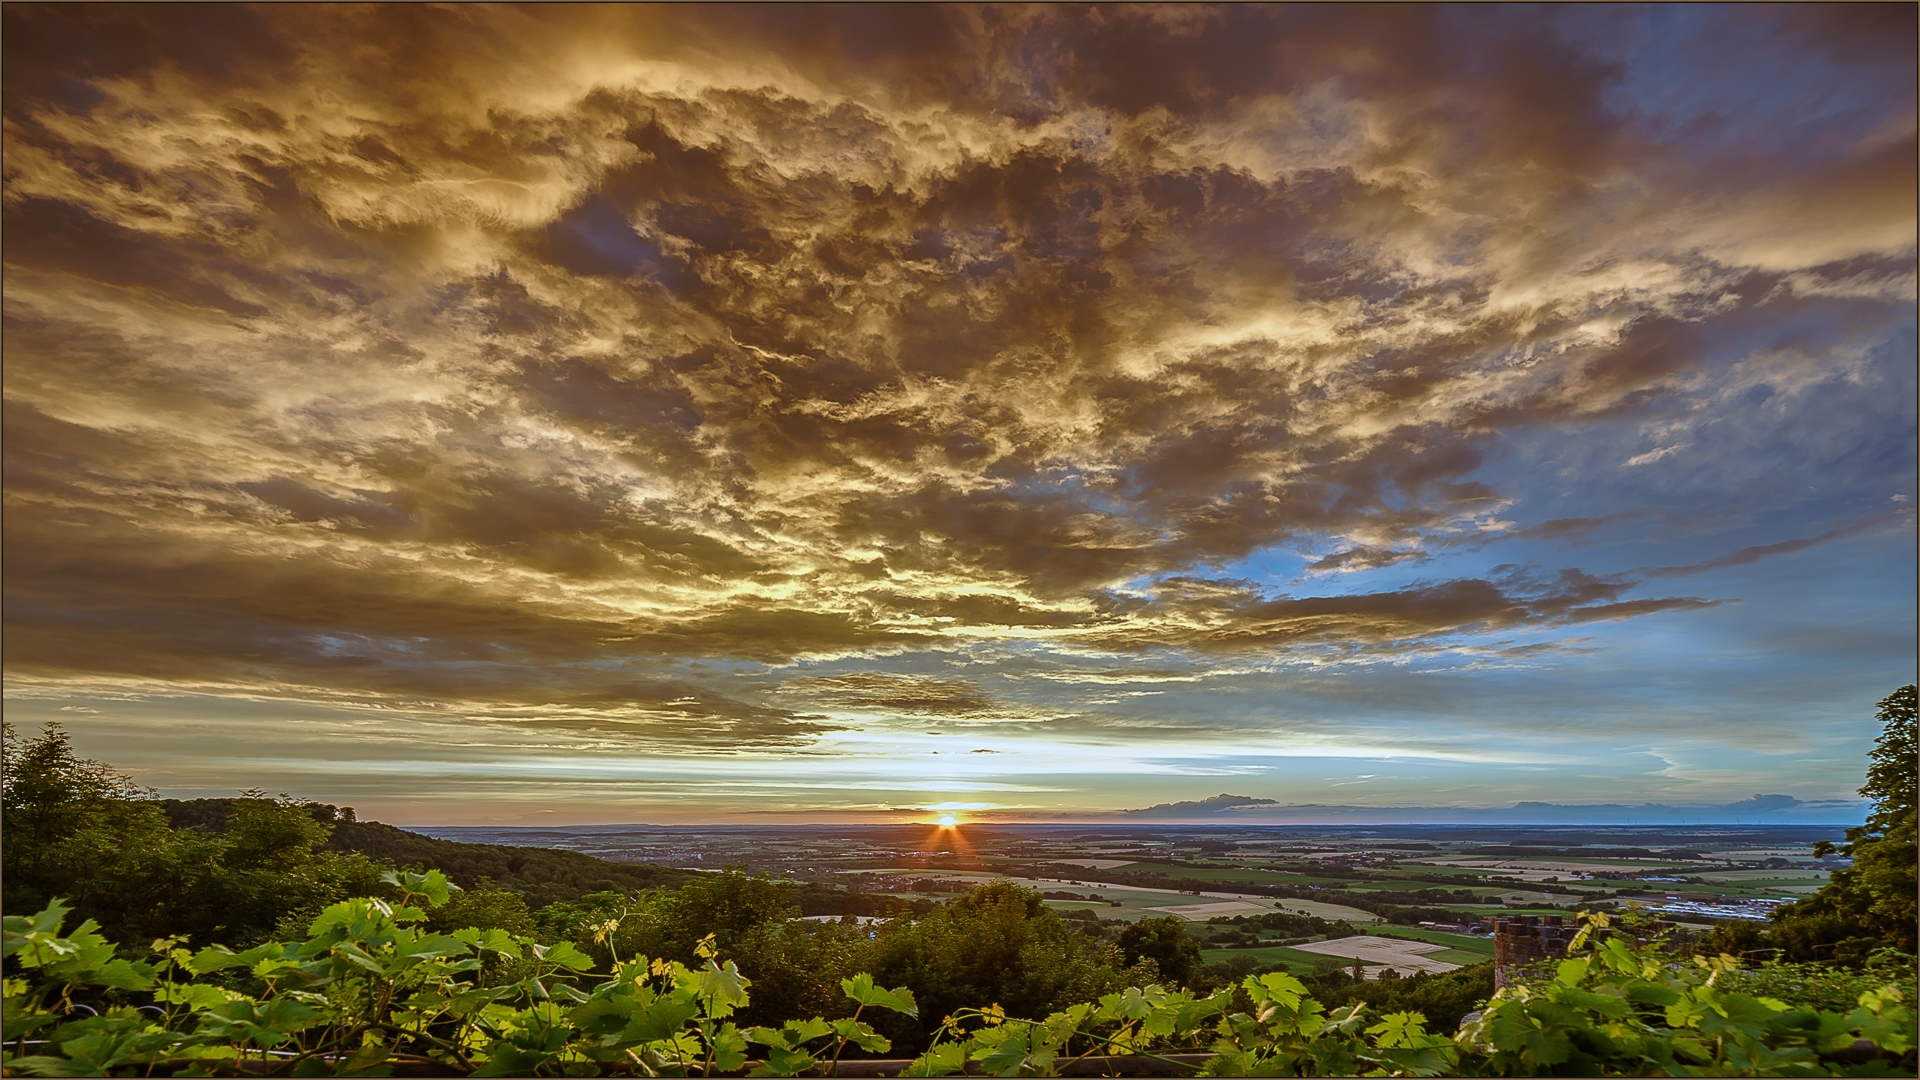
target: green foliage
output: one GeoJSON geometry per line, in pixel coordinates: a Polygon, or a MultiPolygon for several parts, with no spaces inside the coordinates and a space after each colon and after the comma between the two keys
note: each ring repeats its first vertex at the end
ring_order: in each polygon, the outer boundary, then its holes
{"type": "Polygon", "coordinates": [[[1172,915],[1142,919],[1122,931],[1117,941],[1125,963],[1132,965],[1145,960],[1153,961],[1159,975],[1178,985],[1190,984],[1203,963],[1199,944],[1187,934],[1185,920],[1172,915]]]}
{"type": "Polygon", "coordinates": [[[1104,994],[1096,1003],[1078,1003],[1039,1020],[1020,1019],[998,1005],[960,1010],[945,1019],[934,1043],[902,1076],[943,1076],[964,1072],[970,1064],[986,1075],[1057,1075],[1075,1060],[1096,1053],[1157,1056],[1169,1047],[1191,1047],[1205,1036],[1205,1022],[1222,1011],[1232,999],[1231,991],[1198,998],[1186,991],[1170,992],[1156,985],[1104,994]]]}
{"type": "Polygon", "coordinates": [[[733,872],[698,875],[675,891],[656,889],[632,894],[610,891],[588,894],[574,901],[549,904],[535,915],[544,933],[578,942],[607,959],[637,951],[693,963],[699,943],[711,935],[721,950],[736,955],[744,939],[762,927],[782,924],[797,914],[790,884],[733,872]]]}
{"type": "Polygon", "coordinates": [[[1694,940],[1691,950],[1695,955],[1712,956],[1726,954],[1759,961],[1780,950],[1770,945],[1766,927],[1751,920],[1722,920],[1711,929],[1694,940]]]}
{"type": "Polygon", "coordinates": [[[905,989],[887,990],[876,986],[871,977],[863,973],[841,981],[842,992],[856,1006],[853,1017],[830,1021],[819,1018],[785,1022],[778,1030],[760,1026],[745,1031],[747,1041],[768,1046],[767,1060],[748,1074],[754,1076],[796,1076],[814,1069],[824,1045],[809,1049],[809,1044],[828,1038],[835,1039],[827,1066],[830,1074],[849,1044],[867,1052],[881,1053],[891,1049],[891,1041],[860,1020],[860,1015],[870,1006],[917,1018],[918,1009],[911,992],[905,989]]]}
{"type": "MultiPolygon", "coordinates": [[[[154,942],[150,961],[127,961],[88,921],[64,934],[65,907],[4,919],[4,1071],[10,1075],[383,1075],[398,1066],[447,1069],[471,1075],[790,1075],[834,1069],[845,1053],[887,1054],[896,1044],[871,1021],[913,1019],[924,1011],[916,995],[860,974],[839,981],[841,1005],[852,1015],[742,1024],[755,984],[707,938],[694,944],[695,964],[637,955],[602,966],[570,943],[547,944],[499,929],[433,930],[427,913],[455,903],[456,891],[441,873],[394,872],[384,882],[397,899],[357,898],[329,906],[312,921],[303,940],[265,943],[244,951],[154,942]],[[484,977],[490,956],[518,965],[510,978],[484,977]],[[102,1005],[87,1016],[74,1007],[85,996],[102,1005]]],[[[1656,946],[1635,947],[1622,936],[1591,944],[1598,915],[1551,977],[1503,991],[1455,1036],[1432,1032],[1418,1010],[1378,1011],[1359,1001],[1330,1009],[1292,976],[1272,972],[1205,996],[1152,985],[1122,988],[1027,1019],[997,1003],[954,1009],[904,1075],[1059,1075],[1085,1056],[1206,1052],[1204,1075],[1911,1075],[1916,1035],[1910,990],[1871,978],[1837,1009],[1792,1004],[1732,985],[1741,975],[1730,957],[1680,963],[1656,946]]],[[[1025,898],[1012,893],[987,907],[998,912],[1025,898]]]]}
{"type": "Polygon", "coordinates": [[[1717,982],[1719,986],[1760,997],[1768,997],[1835,1012],[1844,1012],[1851,1008],[1862,993],[1889,985],[1899,990],[1904,1000],[1916,1001],[1916,974],[1912,957],[1890,950],[1881,950],[1858,969],[1832,965],[1773,961],[1725,972],[1717,982]]]}
{"type": "MultiPolygon", "coordinates": [[[[7,910],[35,910],[57,896],[113,939],[139,941],[172,936],[245,945],[298,931],[323,907],[343,898],[377,892],[383,860],[444,871],[452,882],[486,887],[458,899],[445,919],[555,938],[569,936],[534,920],[528,902],[577,901],[593,889],[618,890],[704,878],[663,868],[611,863],[574,852],[461,844],[427,838],[375,822],[358,822],[350,809],[250,791],[235,799],[161,800],[103,764],[78,757],[60,726],[49,724],[39,736],[22,740],[9,725],[4,730],[4,829],[0,829],[0,876],[7,910]]],[[[683,931],[673,954],[688,959],[697,933],[683,931]]]]}
{"type": "MultiPolygon", "coordinates": [[[[1175,918],[1105,927],[1115,943],[1070,927],[1033,892],[1008,884],[987,885],[942,906],[870,925],[794,922],[806,889],[736,872],[692,876],[681,890],[600,888],[531,909],[526,892],[475,878],[465,891],[444,871],[384,869],[361,855],[328,850],[352,812],[252,791],[177,828],[125,778],[74,755],[56,727],[23,744],[6,732],[6,907],[40,913],[5,919],[6,1075],[214,1074],[371,1075],[399,1067],[491,1075],[829,1074],[845,1056],[916,1053],[912,1074],[1054,1075],[1089,1054],[1207,1053],[1210,1075],[1882,1074],[1913,1070],[1912,958],[1872,949],[1888,940],[1879,871],[1912,889],[1913,857],[1877,859],[1911,845],[1912,797],[1898,807],[1899,780],[1869,779],[1888,827],[1850,837],[1856,868],[1752,943],[1753,929],[1719,928],[1696,963],[1615,938],[1508,988],[1454,1037],[1459,1018],[1491,995],[1485,964],[1440,976],[1353,983],[1331,971],[1309,986],[1282,973],[1199,963],[1199,945],[1175,918]],[[1864,967],[1772,963],[1743,970],[1731,956],[1793,940],[1795,951],[1838,953],[1864,967]],[[112,941],[153,942],[150,950],[115,949],[112,941]]],[[[1274,913],[1203,928],[1218,941],[1295,930],[1308,917],[1274,913]]],[[[1899,695],[1877,763],[1899,761],[1899,730],[1899,695]]]]}
{"type": "MultiPolygon", "coordinates": [[[[610,965],[611,978],[592,976],[593,960],[569,943],[548,944],[498,929],[438,933],[424,927],[426,909],[446,906],[456,888],[437,872],[384,874],[399,901],[362,898],[331,905],[311,923],[306,941],[267,943],[241,953],[215,946],[194,953],[169,940],[156,943],[157,963],[128,963],[87,922],[65,937],[59,931],[68,911],[56,903],[35,916],[5,919],[7,1073],[18,1075],[110,1075],[155,1066],[226,1070],[248,1060],[289,1075],[357,1073],[398,1062],[426,1060],[478,1075],[616,1071],[676,1075],[736,1071],[744,1065],[748,1039],[729,1018],[749,1001],[750,982],[731,961],[718,962],[711,938],[697,944],[699,965],[639,957],[610,965]],[[72,1019],[75,990],[147,991],[154,1004],[150,1012],[120,1005],[84,1019],[72,1019]],[[489,955],[522,962],[519,978],[494,983],[476,978],[489,955]],[[42,1053],[23,1053],[29,1035],[41,1036],[42,1053]]],[[[803,1044],[815,1037],[837,1036],[834,1058],[848,1045],[883,1051],[888,1043],[858,1018],[869,1007],[915,1014],[910,991],[882,989],[862,975],[842,987],[856,1008],[851,1020],[809,1022],[781,1045],[792,1060],[813,1063],[803,1044]]]]}
{"type": "MultiPolygon", "coordinates": [[[[760,1025],[772,1030],[796,1015],[846,1018],[851,1011],[842,983],[867,971],[887,985],[909,985],[933,1017],[986,1000],[1022,1011],[1044,1012],[1066,1002],[1112,990],[1153,968],[1125,971],[1119,951],[1070,928],[1031,891],[1005,884],[983,888],[915,918],[864,925],[794,921],[794,900],[805,892],[791,884],[729,872],[703,875],[676,892],[597,893],[533,913],[543,939],[572,941],[603,965],[634,953],[696,963],[699,943],[707,936],[759,989],[737,1018],[743,1029],[760,1025]]],[[[908,1013],[887,1012],[867,1020],[900,1049],[915,1050],[925,1045],[930,1033],[908,1013]]]]}
{"type": "Polygon", "coordinates": [[[1250,916],[1238,915],[1209,920],[1208,927],[1217,929],[1230,926],[1248,931],[1264,930],[1277,933],[1283,937],[1347,937],[1356,933],[1351,924],[1343,920],[1334,920],[1282,910],[1278,910],[1250,916]]]}
{"type": "Polygon", "coordinates": [[[1887,834],[1903,820],[1912,821],[1916,805],[1916,787],[1920,785],[1920,706],[1920,694],[1913,683],[1900,688],[1877,703],[1877,718],[1883,723],[1883,732],[1871,754],[1866,782],[1859,791],[1876,805],[1865,826],[1866,834],[1887,834]]]}
{"type": "Polygon", "coordinates": [[[379,868],[365,857],[322,850],[331,826],[315,819],[308,803],[254,791],[230,802],[232,820],[221,834],[174,828],[151,795],[105,765],[77,757],[64,730],[50,723],[39,736],[22,742],[9,726],[4,729],[6,775],[1,793],[0,870],[4,872],[4,904],[10,910],[32,910],[59,896],[113,938],[133,941],[176,936],[249,942],[265,939],[284,921],[307,919],[329,902],[375,890],[379,868]]]}
{"type": "Polygon", "coordinates": [[[1313,988],[1315,997],[1330,1009],[1360,1002],[1376,1013],[1417,1012],[1427,1017],[1428,1023],[1439,1030],[1451,1031],[1457,1028],[1463,1017],[1479,1008],[1493,993],[1493,963],[1489,961],[1438,974],[1420,972],[1405,978],[1382,978],[1360,982],[1341,975],[1338,979],[1315,978],[1313,988]]]}
{"type": "MultiPolygon", "coordinates": [[[[344,854],[361,854],[372,860],[443,871],[452,881],[471,888],[485,880],[497,889],[518,893],[532,910],[557,902],[574,902],[591,893],[679,886],[702,876],[692,872],[642,864],[615,863],[577,852],[554,849],[466,843],[432,838],[378,822],[358,822],[352,808],[306,802],[309,814],[332,827],[323,849],[344,854]]],[[[168,800],[158,801],[176,829],[196,827],[214,835],[227,831],[237,799],[168,800]]]]}
{"type": "Polygon", "coordinates": [[[223,834],[173,827],[150,794],[102,764],[79,757],[59,724],[47,724],[39,735],[24,742],[6,727],[6,777],[0,803],[4,810],[4,900],[8,909],[30,911],[58,896],[117,941],[176,937],[249,943],[267,939],[286,920],[311,919],[327,902],[375,891],[379,868],[364,857],[323,850],[329,826],[312,816],[307,802],[253,792],[232,801],[232,820],[223,834]]]}
{"type": "Polygon", "coordinates": [[[1481,1016],[1462,1031],[1457,1042],[1477,1055],[1487,1075],[1539,1075],[1551,1071],[1587,1076],[1605,1072],[1677,1075],[1831,1075],[1845,1071],[1857,1040],[1873,1042],[1882,1068],[1913,1054],[1913,1015],[1898,987],[1884,986],[1860,994],[1855,1009],[1844,1015],[1730,990],[1715,984],[1739,965],[1731,957],[1695,958],[1692,965],[1677,964],[1659,948],[1634,949],[1623,936],[1612,937],[1585,952],[1578,947],[1594,928],[1606,926],[1605,916],[1596,916],[1550,980],[1511,987],[1491,1001],[1481,1016]]]}
{"type": "Polygon", "coordinates": [[[1920,945],[1916,940],[1916,927],[1920,925],[1920,905],[1916,904],[1916,866],[1920,864],[1920,846],[1916,842],[1916,820],[1910,811],[1886,832],[1871,842],[1862,841],[1855,844],[1854,864],[1849,870],[1834,874],[1864,896],[1864,914],[1860,921],[1878,933],[1881,939],[1907,952],[1914,952],[1920,945]]]}
{"type": "MultiPolygon", "coordinates": [[[[11,724],[0,724],[0,747],[4,747],[4,771],[0,773],[0,878],[4,883],[5,907],[16,910],[37,908],[56,895],[65,896],[92,915],[97,899],[135,890],[152,894],[184,854],[165,842],[167,830],[164,820],[138,797],[143,793],[130,779],[97,762],[77,757],[67,735],[58,725],[49,723],[38,737],[23,742],[11,724]]],[[[109,919],[113,931],[123,931],[125,920],[109,919]]]]}
{"type": "Polygon", "coordinates": [[[58,845],[83,833],[94,816],[110,805],[136,797],[141,792],[131,779],[98,762],[79,758],[72,750],[70,739],[58,724],[48,723],[39,737],[23,743],[11,724],[0,725],[4,770],[0,772],[0,794],[5,807],[7,851],[17,859],[7,868],[32,872],[56,854],[58,845]]]}
{"type": "MultiPolygon", "coordinates": [[[[1831,873],[1828,884],[1813,896],[1777,911],[1769,938],[1793,959],[1830,959],[1857,965],[1876,949],[1888,945],[1910,954],[1920,951],[1920,904],[1916,903],[1920,846],[1916,842],[1916,787],[1920,787],[1920,756],[1915,752],[1920,720],[1914,684],[1897,689],[1877,704],[1884,730],[1871,754],[1867,781],[1858,791],[1874,801],[1865,825],[1847,830],[1847,842],[1837,849],[1854,860],[1851,868],[1831,873]]],[[[1834,845],[1817,845],[1816,854],[1830,853],[1834,845]]]]}
{"type": "MultiPolygon", "coordinates": [[[[1152,971],[1130,972],[1122,968],[1118,951],[1086,935],[1071,932],[1035,891],[997,882],[953,900],[919,921],[896,921],[876,929],[863,966],[884,983],[913,986],[921,1007],[929,1016],[942,1016],[985,1003],[997,1003],[1013,1014],[1040,1015],[1124,986],[1129,979],[1152,971]]],[[[883,1027],[895,1042],[915,1048],[925,1045],[926,1035],[920,1026],[891,1021],[883,1027]]]]}

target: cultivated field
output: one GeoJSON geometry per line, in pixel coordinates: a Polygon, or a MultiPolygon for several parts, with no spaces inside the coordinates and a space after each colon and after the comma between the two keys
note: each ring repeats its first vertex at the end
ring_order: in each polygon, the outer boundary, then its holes
{"type": "Polygon", "coordinates": [[[1410,975],[1420,972],[1438,973],[1455,970],[1462,965],[1442,961],[1427,955],[1445,950],[1445,946],[1426,942],[1374,936],[1356,936],[1311,943],[1303,943],[1293,947],[1302,952],[1358,960],[1363,964],[1368,977],[1378,977],[1379,970],[1390,969],[1404,975],[1410,975]]]}
{"type": "Polygon", "coordinates": [[[449,839],[567,848],[607,858],[699,869],[733,866],[788,879],[912,899],[942,900],[990,881],[1007,880],[1051,894],[1047,903],[1063,911],[1090,910],[1101,918],[1129,920],[1172,914],[1193,922],[1280,909],[1358,925],[1379,923],[1400,909],[1441,912],[1433,921],[1477,921],[1497,912],[1590,910],[1639,901],[1720,904],[1795,897],[1817,889],[1837,862],[1812,859],[1814,841],[1841,839],[1841,829],[1799,826],[1763,827],[1264,826],[1203,824],[979,825],[689,827],[611,826],[571,829],[427,829],[449,839]]]}

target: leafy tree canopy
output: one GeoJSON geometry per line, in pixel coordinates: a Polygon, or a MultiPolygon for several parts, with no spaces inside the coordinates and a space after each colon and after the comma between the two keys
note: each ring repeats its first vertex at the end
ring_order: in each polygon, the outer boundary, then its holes
{"type": "Polygon", "coordinates": [[[1831,959],[1858,965],[1878,947],[1890,946],[1910,955],[1916,951],[1920,910],[1916,897],[1920,847],[1916,845],[1916,788],[1920,786],[1920,756],[1916,747],[1920,713],[1916,708],[1916,687],[1909,683],[1880,700],[1877,713],[1884,729],[1871,753],[1866,782],[1858,791],[1874,801],[1865,825],[1847,830],[1847,842],[1837,847],[1827,842],[1816,846],[1816,855],[1837,851],[1854,859],[1851,868],[1830,874],[1829,883],[1814,896],[1778,910],[1767,938],[1794,960],[1831,959]]]}

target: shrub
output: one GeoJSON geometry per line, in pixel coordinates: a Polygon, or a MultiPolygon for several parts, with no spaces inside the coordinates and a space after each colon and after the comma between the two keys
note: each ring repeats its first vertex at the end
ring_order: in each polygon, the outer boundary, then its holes
{"type": "MultiPolygon", "coordinates": [[[[306,940],[268,943],[243,952],[156,942],[147,961],[122,959],[90,920],[63,934],[64,905],[4,919],[5,1027],[0,1069],[18,1075],[236,1074],[361,1075],[439,1067],[473,1075],[710,1075],[741,1072],[758,1046],[752,1075],[798,1075],[853,1053],[885,1054],[894,1044],[868,1020],[918,1017],[916,995],[858,974],[838,980],[840,1016],[741,1026],[753,981],[702,939],[693,964],[637,956],[600,965],[569,943],[550,945],[500,929],[434,932],[426,911],[446,906],[454,890],[443,875],[387,872],[390,899],[360,898],[331,905],[311,922],[306,940]],[[485,978],[489,955],[513,962],[507,977],[485,978]]],[[[1207,1075],[1912,1075],[1916,1026],[1905,992],[1892,982],[1866,986],[1846,1012],[1792,1004],[1720,985],[1737,974],[1731,957],[1680,962],[1657,947],[1634,948],[1621,936],[1591,945],[1596,916],[1549,980],[1502,990],[1455,1037],[1431,1032],[1417,1010],[1377,1014],[1361,1001],[1330,1010],[1289,974],[1267,972],[1206,996],[1149,985],[1120,989],[1028,1019],[995,1002],[954,1009],[904,1075],[937,1076],[971,1070],[1004,1075],[1057,1075],[1083,1055],[1207,1051],[1207,1075]]],[[[966,915],[1005,919],[1026,897],[1011,894],[966,915]]]]}

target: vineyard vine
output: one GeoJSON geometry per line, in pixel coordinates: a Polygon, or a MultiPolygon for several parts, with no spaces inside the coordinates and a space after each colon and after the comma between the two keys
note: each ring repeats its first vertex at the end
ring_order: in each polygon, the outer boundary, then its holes
{"type": "MultiPolygon", "coordinates": [[[[266,943],[239,953],[217,945],[189,951],[176,938],[153,941],[146,960],[129,960],[88,921],[66,931],[64,904],[4,920],[6,1073],[10,1075],[390,1075],[392,1071],[487,1076],[833,1075],[847,1054],[884,1055],[892,1043],[861,1017],[872,1012],[919,1015],[910,990],[882,988],[864,973],[840,982],[852,1016],[785,1020],[779,1027],[737,1025],[734,1013],[749,1003],[752,982],[707,939],[696,950],[698,966],[637,955],[602,965],[570,942],[547,944],[497,928],[435,932],[422,925],[458,891],[440,872],[388,871],[380,878],[390,895],[336,902],[312,921],[304,940],[266,943]]],[[[1845,1012],[1798,1006],[1719,985],[1737,967],[1730,957],[1688,959],[1600,934],[1607,916],[1595,914],[1551,977],[1502,990],[1455,1035],[1429,1032],[1419,1012],[1372,1013],[1361,1003],[1329,1011],[1289,974],[1267,973],[1203,996],[1153,985],[1130,988],[1036,1018],[1014,1017],[992,1002],[946,1015],[932,1044],[898,1075],[1054,1076],[1091,1055],[1121,1055],[1136,1061],[1198,1052],[1201,1075],[1912,1075],[1916,1032],[1909,996],[1891,982],[1868,987],[1845,1012]]],[[[610,923],[595,934],[603,946],[619,929],[610,923]]]]}

